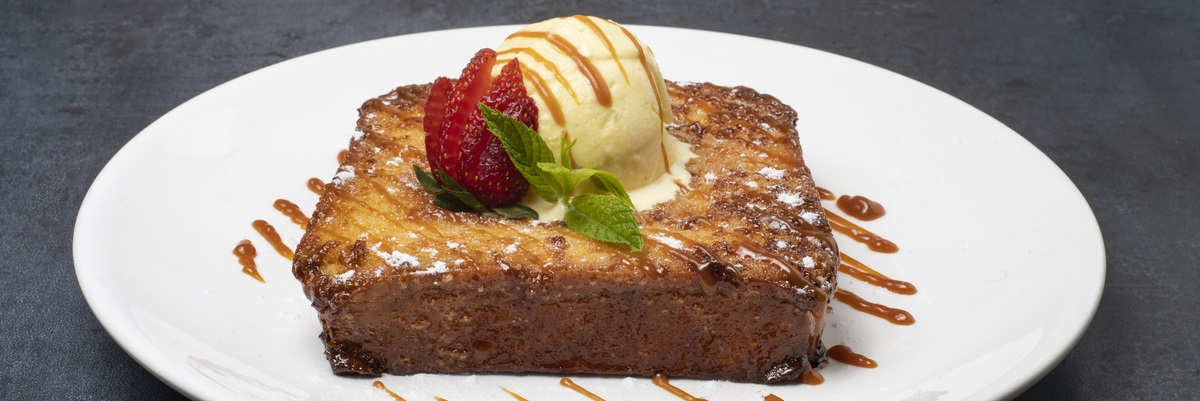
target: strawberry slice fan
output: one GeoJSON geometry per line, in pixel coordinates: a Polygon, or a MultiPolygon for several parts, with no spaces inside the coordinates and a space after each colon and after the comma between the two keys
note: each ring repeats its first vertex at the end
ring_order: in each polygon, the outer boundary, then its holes
{"type": "MultiPolygon", "coordinates": [[[[522,199],[529,189],[529,184],[512,163],[498,138],[490,133],[479,108],[480,102],[536,130],[538,130],[538,108],[525,89],[519,61],[515,58],[503,66],[499,75],[493,78],[491,74],[496,61],[496,51],[485,48],[477,52],[455,83],[445,77],[439,77],[434,83],[424,110],[423,127],[426,133],[425,143],[428,161],[432,170],[444,172],[473,194],[486,206],[496,207],[514,203],[522,199]]],[[[434,174],[435,179],[444,184],[439,174],[434,174]]]]}

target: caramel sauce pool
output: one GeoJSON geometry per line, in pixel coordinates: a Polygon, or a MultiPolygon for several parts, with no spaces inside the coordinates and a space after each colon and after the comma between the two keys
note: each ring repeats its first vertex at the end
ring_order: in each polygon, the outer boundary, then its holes
{"type": "Polygon", "coordinates": [[[253,228],[270,243],[279,254],[290,261],[294,258],[294,254],[292,250],[283,243],[276,229],[267,222],[263,220],[255,220],[252,224],[253,228]]]}
{"type": "Polygon", "coordinates": [[[768,394],[768,395],[764,397],[764,401],[784,401],[783,399],[773,394],[768,394]]]}
{"type": "Polygon", "coordinates": [[[667,376],[662,374],[655,374],[652,381],[655,385],[663,389],[685,401],[707,401],[706,399],[693,396],[685,391],[671,384],[667,376]]]}
{"type": "Polygon", "coordinates": [[[854,352],[850,347],[843,345],[837,345],[827,349],[827,354],[830,358],[842,363],[854,366],[866,368],[875,368],[879,365],[875,361],[863,355],[854,352]]]}
{"type": "Polygon", "coordinates": [[[843,212],[857,219],[865,221],[870,221],[875,220],[883,216],[886,212],[884,208],[881,204],[863,196],[855,196],[843,195],[836,200],[837,207],[843,212]]]}
{"type": "Polygon", "coordinates": [[[264,279],[258,271],[254,259],[257,253],[255,248],[249,240],[243,239],[233,248],[233,253],[237,258],[242,267],[242,272],[262,283],[266,283],[264,279]]]}
{"type": "Polygon", "coordinates": [[[406,401],[406,400],[386,387],[386,385],[382,382],[377,380],[373,382],[373,386],[384,391],[389,395],[396,401],[406,401]]]}

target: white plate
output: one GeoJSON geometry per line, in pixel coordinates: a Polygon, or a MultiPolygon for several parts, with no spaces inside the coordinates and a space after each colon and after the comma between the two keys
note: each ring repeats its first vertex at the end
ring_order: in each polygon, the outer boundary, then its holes
{"type": "MultiPolygon", "coordinates": [[[[787,399],[994,399],[1014,396],[1050,370],[1076,342],[1095,312],[1104,280],[1105,256],[1099,229],[1087,204],[1068,178],[1043,154],[1001,123],[944,93],[882,69],[828,53],[777,42],[711,32],[642,26],[631,29],[653,47],[668,79],[748,86],[776,96],[799,111],[799,129],[806,159],[819,184],[837,193],[864,194],[885,204],[890,214],[865,226],[899,243],[902,252],[882,256],[846,239],[842,249],[889,275],[916,283],[920,294],[901,297],[844,277],[843,289],[914,313],[916,325],[895,326],[836,303],[825,337],[828,345],[846,343],[880,363],[875,370],[832,363],[824,372],[826,384],[770,386],[687,380],[672,381],[692,394],[715,400],[760,400],[769,392],[787,399]]],[[[456,75],[476,49],[496,46],[516,25],[433,32],[389,38],[324,51],[268,67],[216,87],[171,111],[131,140],[98,175],[79,212],[74,240],[74,256],[79,283],[95,315],[119,344],[145,367],[181,392],[198,399],[390,399],[369,380],[333,376],[322,354],[318,322],[289,267],[250,227],[251,220],[267,219],[292,245],[303,232],[271,207],[276,198],[290,199],[311,213],[317,197],[304,187],[309,177],[331,178],[336,168],[335,155],[349,143],[361,102],[403,84],[429,82],[439,75],[456,75]],[[265,286],[242,274],[231,250],[243,237],[256,241],[265,286]]],[[[388,387],[409,400],[512,400],[499,385],[533,400],[584,399],[557,383],[558,376],[471,375],[382,377],[388,387]]],[[[576,382],[609,400],[678,400],[646,379],[575,377],[576,382]]]]}

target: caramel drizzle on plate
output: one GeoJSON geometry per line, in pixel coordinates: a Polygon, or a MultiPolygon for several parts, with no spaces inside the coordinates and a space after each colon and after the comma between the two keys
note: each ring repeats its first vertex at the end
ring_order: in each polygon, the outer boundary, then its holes
{"type": "Polygon", "coordinates": [[[560,380],[560,384],[565,387],[569,388],[595,401],[605,401],[604,399],[591,392],[579,385],[574,382],[570,379],[565,377],[560,380]]]}
{"type": "Polygon", "coordinates": [[[373,386],[384,391],[396,401],[407,401],[399,395],[387,388],[385,384],[381,381],[377,380],[373,382],[373,386]]]}
{"type": "Polygon", "coordinates": [[[521,396],[506,388],[501,386],[500,388],[505,392],[519,401],[528,401],[527,399],[521,396]]]}
{"type": "Polygon", "coordinates": [[[838,270],[840,272],[872,285],[886,289],[894,293],[905,295],[912,295],[917,293],[917,288],[912,284],[908,282],[890,278],[871,268],[854,258],[844,253],[840,254],[841,263],[838,270]]]}
{"type": "Polygon", "coordinates": [[[275,228],[267,222],[263,220],[256,220],[252,223],[252,227],[282,256],[290,261],[294,258],[293,250],[286,246],[283,242],[275,228]]]}
{"type": "Polygon", "coordinates": [[[274,202],[273,207],[291,219],[292,222],[300,226],[302,229],[307,227],[308,220],[308,216],[302,212],[296,204],[285,199],[278,199],[274,202]]]}
{"type": "Polygon", "coordinates": [[[318,195],[322,195],[324,192],[324,182],[320,179],[315,177],[310,179],[306,182],[308,189],[318,195]]]}
{"type": "Polygon", "coordinates": [[[878,219],[886,214],[884,207],[879,203],[863,196],[857,195],[853,196],[847,195],[843,195],[836,200],[836,206],[843,212],[859,220],[866,221],[870,221],[878,219]]]}
{"type": "Polygon", "coordinates": [[[768,394],[768,395],[764,397],[764,401],[784,401],[783,399],[773,394],[768,394]]]}
{"type": "Polygon", "coordinates": [[[671,384],[667,376],[660,373],[654,375],[652,381],[655,385],[661,388],[685,401],[707,401],[706,399],[693,396],[685,391],[671,384]]]}
{"type": "Polygon", "coordinates": [[[874,368],[878,367],[877,362],[861,354],[856,353],[849,347],[845,345],[837,345],[828,349],[827,354],[830,358],[839,362],[858,367],[867,368],[874,368]]]}
{"type": "Polygon", "coordinates": [[[823,376],[817,371],[812,369],[808,369],[801,375],[800,382],[807,385],[818,385],[822,384],[825,380],[823,376]]]}
{"type": "Polygon", "coordinates": [[[242,267],[242,272],[260,282],[265,284],[265,280],[258,271],[254,258],[255,258],[257,253],[255,248],[249,239],[243,239],[237,244],[233,250],[233,254],[238,258],[239,263],[242,267]]]}
{"type": "Polygon", "coordinates": [[[894,253],[899,251],[898,246],[894,243],[861,227],[845,218],[827,209],[825,211],[830,225],[834,230],[846,235],[859,242],[865,244],[873,251],[884,253],[894,253]]]}
{"type": "Polygon", "coordinates": [[[897,325],[911,325],[915,323],[913,316],[907,311],[868,301],[849,291],[843,289],[839,289],[835,294],[835,299],[842,302],[855,309],[883,319],[897,325]]]}

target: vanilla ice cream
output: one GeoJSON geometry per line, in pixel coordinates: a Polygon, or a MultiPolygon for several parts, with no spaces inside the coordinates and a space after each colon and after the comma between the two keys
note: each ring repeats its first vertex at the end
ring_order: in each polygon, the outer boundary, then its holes
{"type": "Polygon", "coordinates": [[[649,202],[635,199],[635,205],[640,209],[668,199],[674,194],[675,180],[689,178],[679,162],[693,156],[687,146],[665,132],[664,125],[672,122],[670,103],[664,82],[652,52],[625,28],[611,21],[593,17],[575,16],[552,19],[530,25],[511,35],[500,45],[494,74],[498,74],[502,66],[514,57],[520,60],[526,87],[539,109],[538,132],[557,154],[563,135],[578,142],[570,153],[576,166],[602,169],[613,173],[633,196],[636,189],[643,187],[659,187],[664,184],[669,187],[666,196],[653,196],[649,202]]]}

